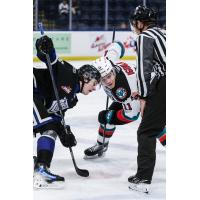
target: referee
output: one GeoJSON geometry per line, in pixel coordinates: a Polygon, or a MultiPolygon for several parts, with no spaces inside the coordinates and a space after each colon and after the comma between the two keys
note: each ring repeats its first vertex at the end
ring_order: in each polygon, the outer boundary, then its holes
{"type": "Polygon", "coordinates": [[[156,24],[157,13],[151,9],[143,6],[138,6],[130,15],[129,21],[130,19],[131,30],[135,32],[138,36],[137,41],[137,73],[138,89],[140,100],[142,120],[137,132],[138,146],[138,153],[137,162],[138,166],[136,175],[129,177],[128,180],[130,184],[129,188],[143,192],[148,193],[152,178],[156,159],[156,138],[159,138],[161,143],[165,146],[166,135],[165,131],[166,121],[166,44],[166,37],[165,30],[158,28],[156,24]]]}

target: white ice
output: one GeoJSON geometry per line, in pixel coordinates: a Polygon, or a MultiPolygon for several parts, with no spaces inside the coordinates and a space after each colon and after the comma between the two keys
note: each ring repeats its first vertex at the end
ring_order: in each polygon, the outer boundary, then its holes
{"type": "MultiPolygon", "coordinates": [[[[80,94],[78,96],[79,101],[76,107],[66,112],[65,118],[66,122],[70,125],[72,130],[76,137],[78,143],[76,147],[73,147],[74,154],[78,167],[80,168],[89,170],[90,174],[88,178],[81,177],[77,175],[74,169],[69,151],[69,150],[63,147],[58,139],[56,143],[55,151],[51,167],[52,172],[65,177],[65,188],[61,190],[34,190],[34,200],[136,200],[134,199],[162,200],[166,198],[166,155],[165,150],[157,141],[157,156],[155,169],[153,179],[151,186],[151,193],[148,195],[129,190],[127,178],[131,175],[135,174],[137,167],[137,136],[136,132],[140,122],[140,118],[138,121],[122,126],[118,126],[113,136],[110,141],[109,149],[106,153],[105,157],[94,160],[84,160],[84,150],[96,143],[98,126],[97,116],[99,111],[105,109],[106,105],[106,97],[102,89],[101,89],[87,96],[80,94]]],[[[78,67],[87,62],[69,62],[78,67]]],[[[34,139],[34,143],[33,147],[35,152],[37,139],[34,139]]]]}

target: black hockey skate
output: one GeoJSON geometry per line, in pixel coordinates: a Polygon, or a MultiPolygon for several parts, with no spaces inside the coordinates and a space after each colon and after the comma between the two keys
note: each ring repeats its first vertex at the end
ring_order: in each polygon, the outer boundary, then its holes
{"type": "Polygon", "coordinates": [[[42,188],[62,188],[63,186],[64,181],[65,181],[64,177],[57,175],[51,173],[48,167],[42,164],[37,164],[34,171],[33,182],[33,186],[35,189],[42,188]]]}
{"type": "Polygon", "coordinates": [[[149,193],[149,189],[151,182],[150,180],[141,179],[136,176],[130,176],[128,179],[129,185],[129,189],[141,192],[148,194],[149,193]]]}
{"type": "Polygon", "coordinates": [[[95,145],[89,148],[88,148],[84,151],[85,155],[84,159],[92,159],[104,156],[106,151],[107,151],[108,147],[108,142],[103,145],[102,143],[97,142],[95,145]]]}

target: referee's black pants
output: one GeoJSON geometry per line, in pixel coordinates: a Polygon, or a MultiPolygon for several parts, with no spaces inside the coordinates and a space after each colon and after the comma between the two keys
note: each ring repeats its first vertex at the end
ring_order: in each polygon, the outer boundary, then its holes
{"type": "Polygon", "coordinates": [[[138,167],[136,176],[143,179],[152,180],[153,173],[156,159],[156,136],[163,130],[166,125],[166,77],[161,77],[163,78],[160,78],[156,85],[155,89],[151,96],[148,97],[146,101],[146,105],[141,123],[139,127],[137,132],[138,146],[138,154],[137,159],[138,167]]]}

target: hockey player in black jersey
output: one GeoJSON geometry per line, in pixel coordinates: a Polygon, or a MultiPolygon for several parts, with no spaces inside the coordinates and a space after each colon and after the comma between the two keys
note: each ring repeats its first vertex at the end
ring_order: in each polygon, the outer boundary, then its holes
{"type": "Polygon", "coordinates": [[[109,107],[108,110],[99,111],[98,120],[100,124],[98,132],[98,136],[97,141],[95,145],[89,148],[84,151],[85,155],[85,159],[101,157],[105,152],[108,148],[109,141],[113,134],[115,130],[117,125],[123,125],[134,121],[138,119],[140,111],[139,101],[137,98],[137,88],[136,75],[134,67],[118,60],[123,56],[124,49],[121,43],[115,42],[108,49],[105,53],[104,57],[99,58],[93,62],[93,66],[100,72],[101,76],[101,83],[105,92],[108,96],[113,102],[109,107]]]}
{"type": "MultiPolygon", "coordinates": [[[[54,151],[55,141],[58,135],[61,142],[64,147],[71,147],[77,144],[75,137],[71,131],[69,126],[65,127],[66,131],[70,134],[67,135],[62,124],[61,123],[61,117],[59,114],[59,109],[54,92],[49,70],[48,68],[43,69],[35,68],[33,70],[34,75],[33,84],[34,88],[33,91],[33,130],[35,134],[40,133],[41,135],[37,142],[37,158],[34,170],[34,188],[51,188],[58,187],[59,183],[64,182],[64,177],[59,176],[52,173],[49,170],[54,151]]],[[[86,95],[95,90],[100,80],[100,74],[97,69],[90,65],[84,65],[78,69],[75,69],[72,65],[67,62],[59,60],[57,56],[51,39],[47,36],[43,36],[36,41],[37,56],[41,61],[47,63],[45,53],[49,54],[55,80],[58,91],[59,99],[62,109],[63,115],[66,110],[75,107],[78,101],[76,93],[80,93],[86,95]]]]}

